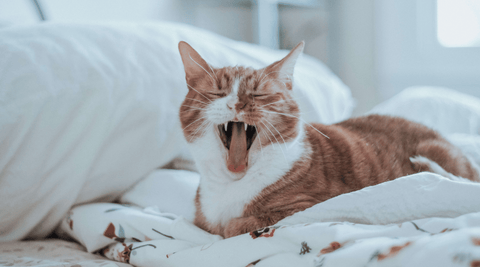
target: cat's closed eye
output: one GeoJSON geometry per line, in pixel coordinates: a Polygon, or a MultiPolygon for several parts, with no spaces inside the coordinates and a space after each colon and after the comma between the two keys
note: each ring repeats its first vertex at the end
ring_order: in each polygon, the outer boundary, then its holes
{"type": "Polygon", "coordinates": [[[269,95],[267,94],[254,94],[251,96],[259,98],[261,97],[265,97],[269,95]]]}
{"type": "Polygon", "coordinates": [[[222,97],[226,96],[226,94],[224,93],[208,93],[208,94],[213,96],[222,97]]]}

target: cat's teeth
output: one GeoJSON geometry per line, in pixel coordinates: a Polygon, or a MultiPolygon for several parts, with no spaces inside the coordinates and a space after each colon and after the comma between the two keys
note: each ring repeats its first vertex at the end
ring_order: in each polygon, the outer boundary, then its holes
{"type": "Polygon", "coordinates": [[[248,124],[244,123],[245,129],[246,132],[247,130],[248,124]]]}
{"type": "Polygon", "coordinates": [[[225,129],[226,132],[228,128],[228,123],[227,121],[224,125],[225,129]]]}

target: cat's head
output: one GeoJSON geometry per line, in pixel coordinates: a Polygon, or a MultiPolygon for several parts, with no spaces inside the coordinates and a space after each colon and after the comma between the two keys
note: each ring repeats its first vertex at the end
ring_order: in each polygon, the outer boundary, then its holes
{"type": "Polygon", "coordinates": [[[225,165],[230,172],[237,173],[245,172],[249,166],[249,154],[260,153],[273,144],[281,145],[286,142],[292,141],[298,135],[299,113],[298,105],[293,99],[293,73],[296,60],[303,50],[304,42],[299,44],[283,59],[261,69],[257,69],[241,67],[231,67],[215,68],[210,65],[189,45],[185,42],[179,42],[179,49],[186,75],[186,80],[189,91],[180,109],[180,118],[186,140],[191,143],[201,139],[208,132],[212,130],[224,149],[223,153],[225,165]]]}

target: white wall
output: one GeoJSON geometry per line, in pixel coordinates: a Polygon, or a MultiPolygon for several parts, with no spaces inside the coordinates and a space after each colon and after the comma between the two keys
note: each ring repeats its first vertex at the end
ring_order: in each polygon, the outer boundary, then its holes
{"type": "Polygon", "coordinates": [[[38,21],[38,17],[36,13],[35,8],[31,3],[31,1],[23,0],[0,0],[0,26],[4,25],[15,24],[22,24],[35,23],[38,21]]]}
{"type": "Polygon", "coordinates": [[[351,88],[352,94],[357,101],[357,106],[354,112],[354,116],[363,114],[374,106],[380,102],[380,95],[376,88],[375,71],[375,57],[376,55],[374,37],[374,16],[375,12],[374,5],[374,0],[329,0],[329,54],[330,56],[329,65],[332,69],[343,81],[347,85],[351,88]]]}
{"type": "MultiPolygon", "coordinates": [[[[184,21],[187,16],[188,10],[180,0],[140,0],[136,1],[128,0],[59,0],[39,0],[47,20],[53,21],[74,22],[97,21],[142,21],[157,20],[184,21]]],[[[38,22],[38,16],[35,8],[31,0],[0,0],[0,21],[5,21],[17,24],[35,23],[38,22]]]]}
{"type": "Polygon", "coordinates": [[[253,14],[251,8],[247,6],[222,6],[198,5],[193,12],[194,17],[195,15],[195,20],[192,24],[205,29],[215,32],[232,39],[250,42],[254,42],[254,32],[252,28],[254,24],[252,18],[253,14]]]}
{"type": "Polygon", "coordinates": [[[299,42],[303,40],[307,43],[304,52],[319,59],[329,65],[328,42],[328,14],[326,6],[315,8],[302,8],[287,6],[281,6],[279,10],[280,16],[280,34],[281,48],[290,49],[296,46],[299,42]]]}
{"type": "Polygon", "coordinates": [[[179,13],[176,5],[177,1],[172,1],[142,0],[138,1],[124,0],[73,0],[43,0],[41,2],[45,8],[45,12],[48,19],[58,21],[78,22],[85,21],[109,21],[113,20],[136,21],[161,20],[176,20],[181,18],[182,14],[179,13]]]}

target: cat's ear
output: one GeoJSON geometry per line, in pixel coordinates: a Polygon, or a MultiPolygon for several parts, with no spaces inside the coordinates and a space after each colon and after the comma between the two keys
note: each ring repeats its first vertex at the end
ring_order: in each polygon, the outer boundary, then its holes
{"type": "Polygon", "coordinates": [[[298,58],[302,53],[304,49],[305,44],[304,40],[297,45],[297,46],[291,50],[289,54],[281,60],[279,62],[280,71],[284,72],[291,76],[292,75],[293,75],[295,65],[298,58]]]}
{"type": "Polygon", "coordinates": [[[178,45],[179,50],[183,63],[185,71],[187,83],[192,79],[200,77],[205,74],[212,76],[213,72],[211,68],[205,60],[187,43],[181,40],[178,45]]]}
{"type": "Polygon", "coordinates": [[[294,48],[290,51],[288,55],[283,58],[282,60],[275,62],[267,67],[266,68],[265,72],[270,73],[276,73],[277,79],[281,79],[285,82],[289,83],[288,89],[292,88],[291,84],[292,82],[294,70],[295,65],[298,58],[302,53],[304,49],[305,43],[306,42],[302,41],[294,48]]]}

